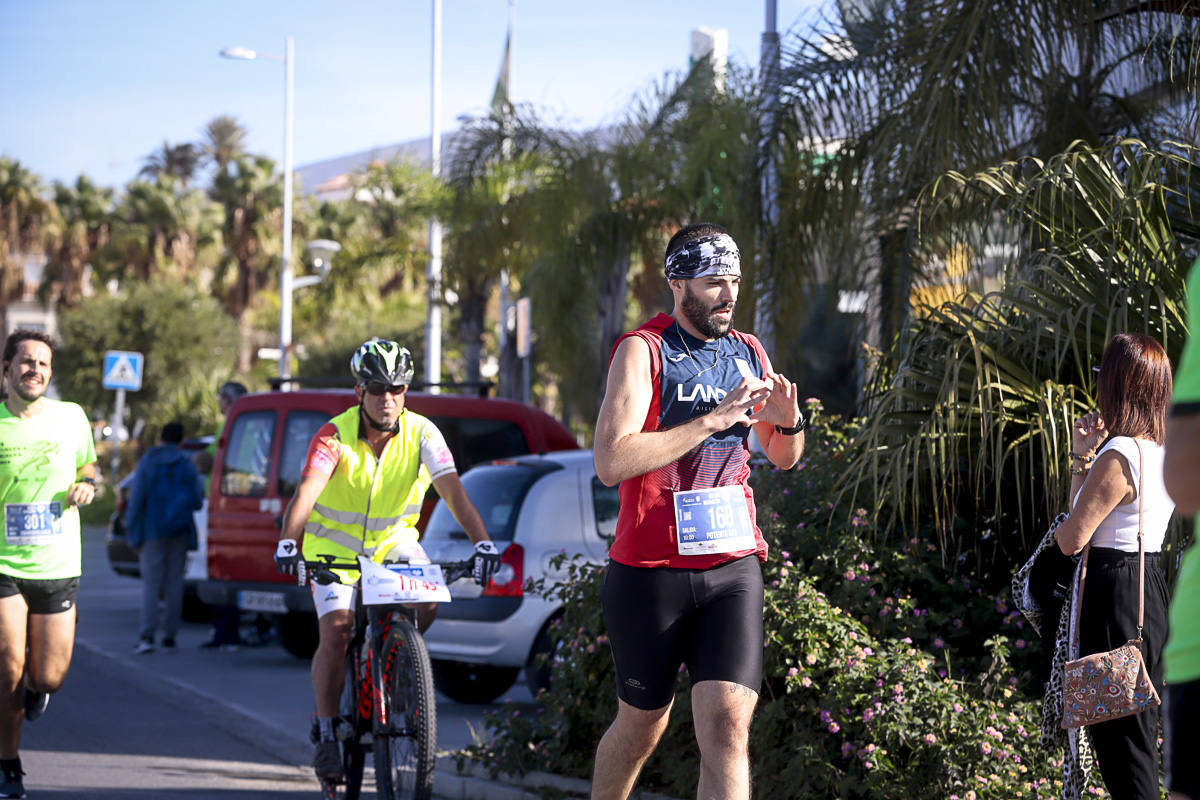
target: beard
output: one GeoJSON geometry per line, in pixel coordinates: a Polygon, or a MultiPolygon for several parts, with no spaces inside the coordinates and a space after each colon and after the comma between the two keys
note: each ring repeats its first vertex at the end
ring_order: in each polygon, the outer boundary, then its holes
{"type": "Polygon", "coordinates": [[[9,388],[11,392],[19,397],[26,403],[32,403],[44,395],[47,389],[48,383],[43,383],[35,387],[26,387],[21,381],[24,376],[15,377],[9,381],[9,388]]]}
{"type": "Polygon", "coordinates": [[[685,284],[684,291],[684,297],[681,303],[681,309],[689,322],[707,338],[712,339],[726,336],[732,328],[732,313],[728,321],[719,320],[714,317],[715,312],[729,309],[731,313],[735,306],[735,302],[719,303],[714,306],[708,306],[685,284]]]}

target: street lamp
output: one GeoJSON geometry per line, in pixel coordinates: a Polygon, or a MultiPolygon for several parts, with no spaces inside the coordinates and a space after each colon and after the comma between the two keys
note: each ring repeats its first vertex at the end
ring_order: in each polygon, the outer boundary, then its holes
{"type": "Polygon", "coordinates": [[[222,57],[244,60],[257,60],[262,59],[283,62],[285,78],[284,160],[283,168],[284,178],[281,262],[279,340],[280,344],[279,375],[282,389],[286,390],[290,369],[290,357],[292,334],[292,291],[297,287],[291,274],[292,210],[293,178],[293,144],[294,110],[293,106],[294,68],[294,55],[293,38],[289,35],[285,39],[285,53],[282,57],[258,52],[244,47],[230,47],[219,51],[222,57]]]}

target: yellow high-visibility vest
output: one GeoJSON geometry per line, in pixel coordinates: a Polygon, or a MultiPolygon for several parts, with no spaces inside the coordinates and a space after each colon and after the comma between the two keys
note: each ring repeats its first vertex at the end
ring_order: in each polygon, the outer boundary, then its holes
{"type": "Polygon", "coordinates": [[[359,406],[354,406],[332,419],[341,439],[341,453],[339,462],[306,522],[302,547],[304,557],[310,560],[321,554],[331,554],[339,560],[354,560],[360,553],[380,563],[396,544],[417,542],[419,535],[416,527],[425,493],[432,481],[420,460],[420,437],[427,420],[407,409],[400,416],[398,430],[386,444],[380,458],[376,459],[370,444],[359,436],[359,406]]]}

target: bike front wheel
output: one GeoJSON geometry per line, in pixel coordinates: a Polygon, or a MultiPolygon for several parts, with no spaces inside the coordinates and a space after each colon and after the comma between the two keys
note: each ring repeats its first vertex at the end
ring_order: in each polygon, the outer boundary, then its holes
{"type": "Polygon", "coordinates": [[[390,800],[430,800],[432,796],[436,748],[436,704],[431,664],[423,638],[408,619],[394,619],[381,647],[382,671],[381,704],[387,715],[383,733],[375,735],[374,756],[378,797],[390,800]]]}

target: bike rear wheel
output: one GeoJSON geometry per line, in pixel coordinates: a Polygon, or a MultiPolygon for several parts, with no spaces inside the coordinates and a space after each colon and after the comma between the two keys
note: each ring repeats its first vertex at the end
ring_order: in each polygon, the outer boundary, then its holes
{"type": "Polygon", "coordinates": [[[428,800],[432,799],[433,777],[436,754],[436,705],[431,664],[423,639],[408,619],[394,619],[380,650],[384,676],[381,699],[387,712],[387,730],[375,736],[374,756],[378,797],[390,800],[428,800]]]}

